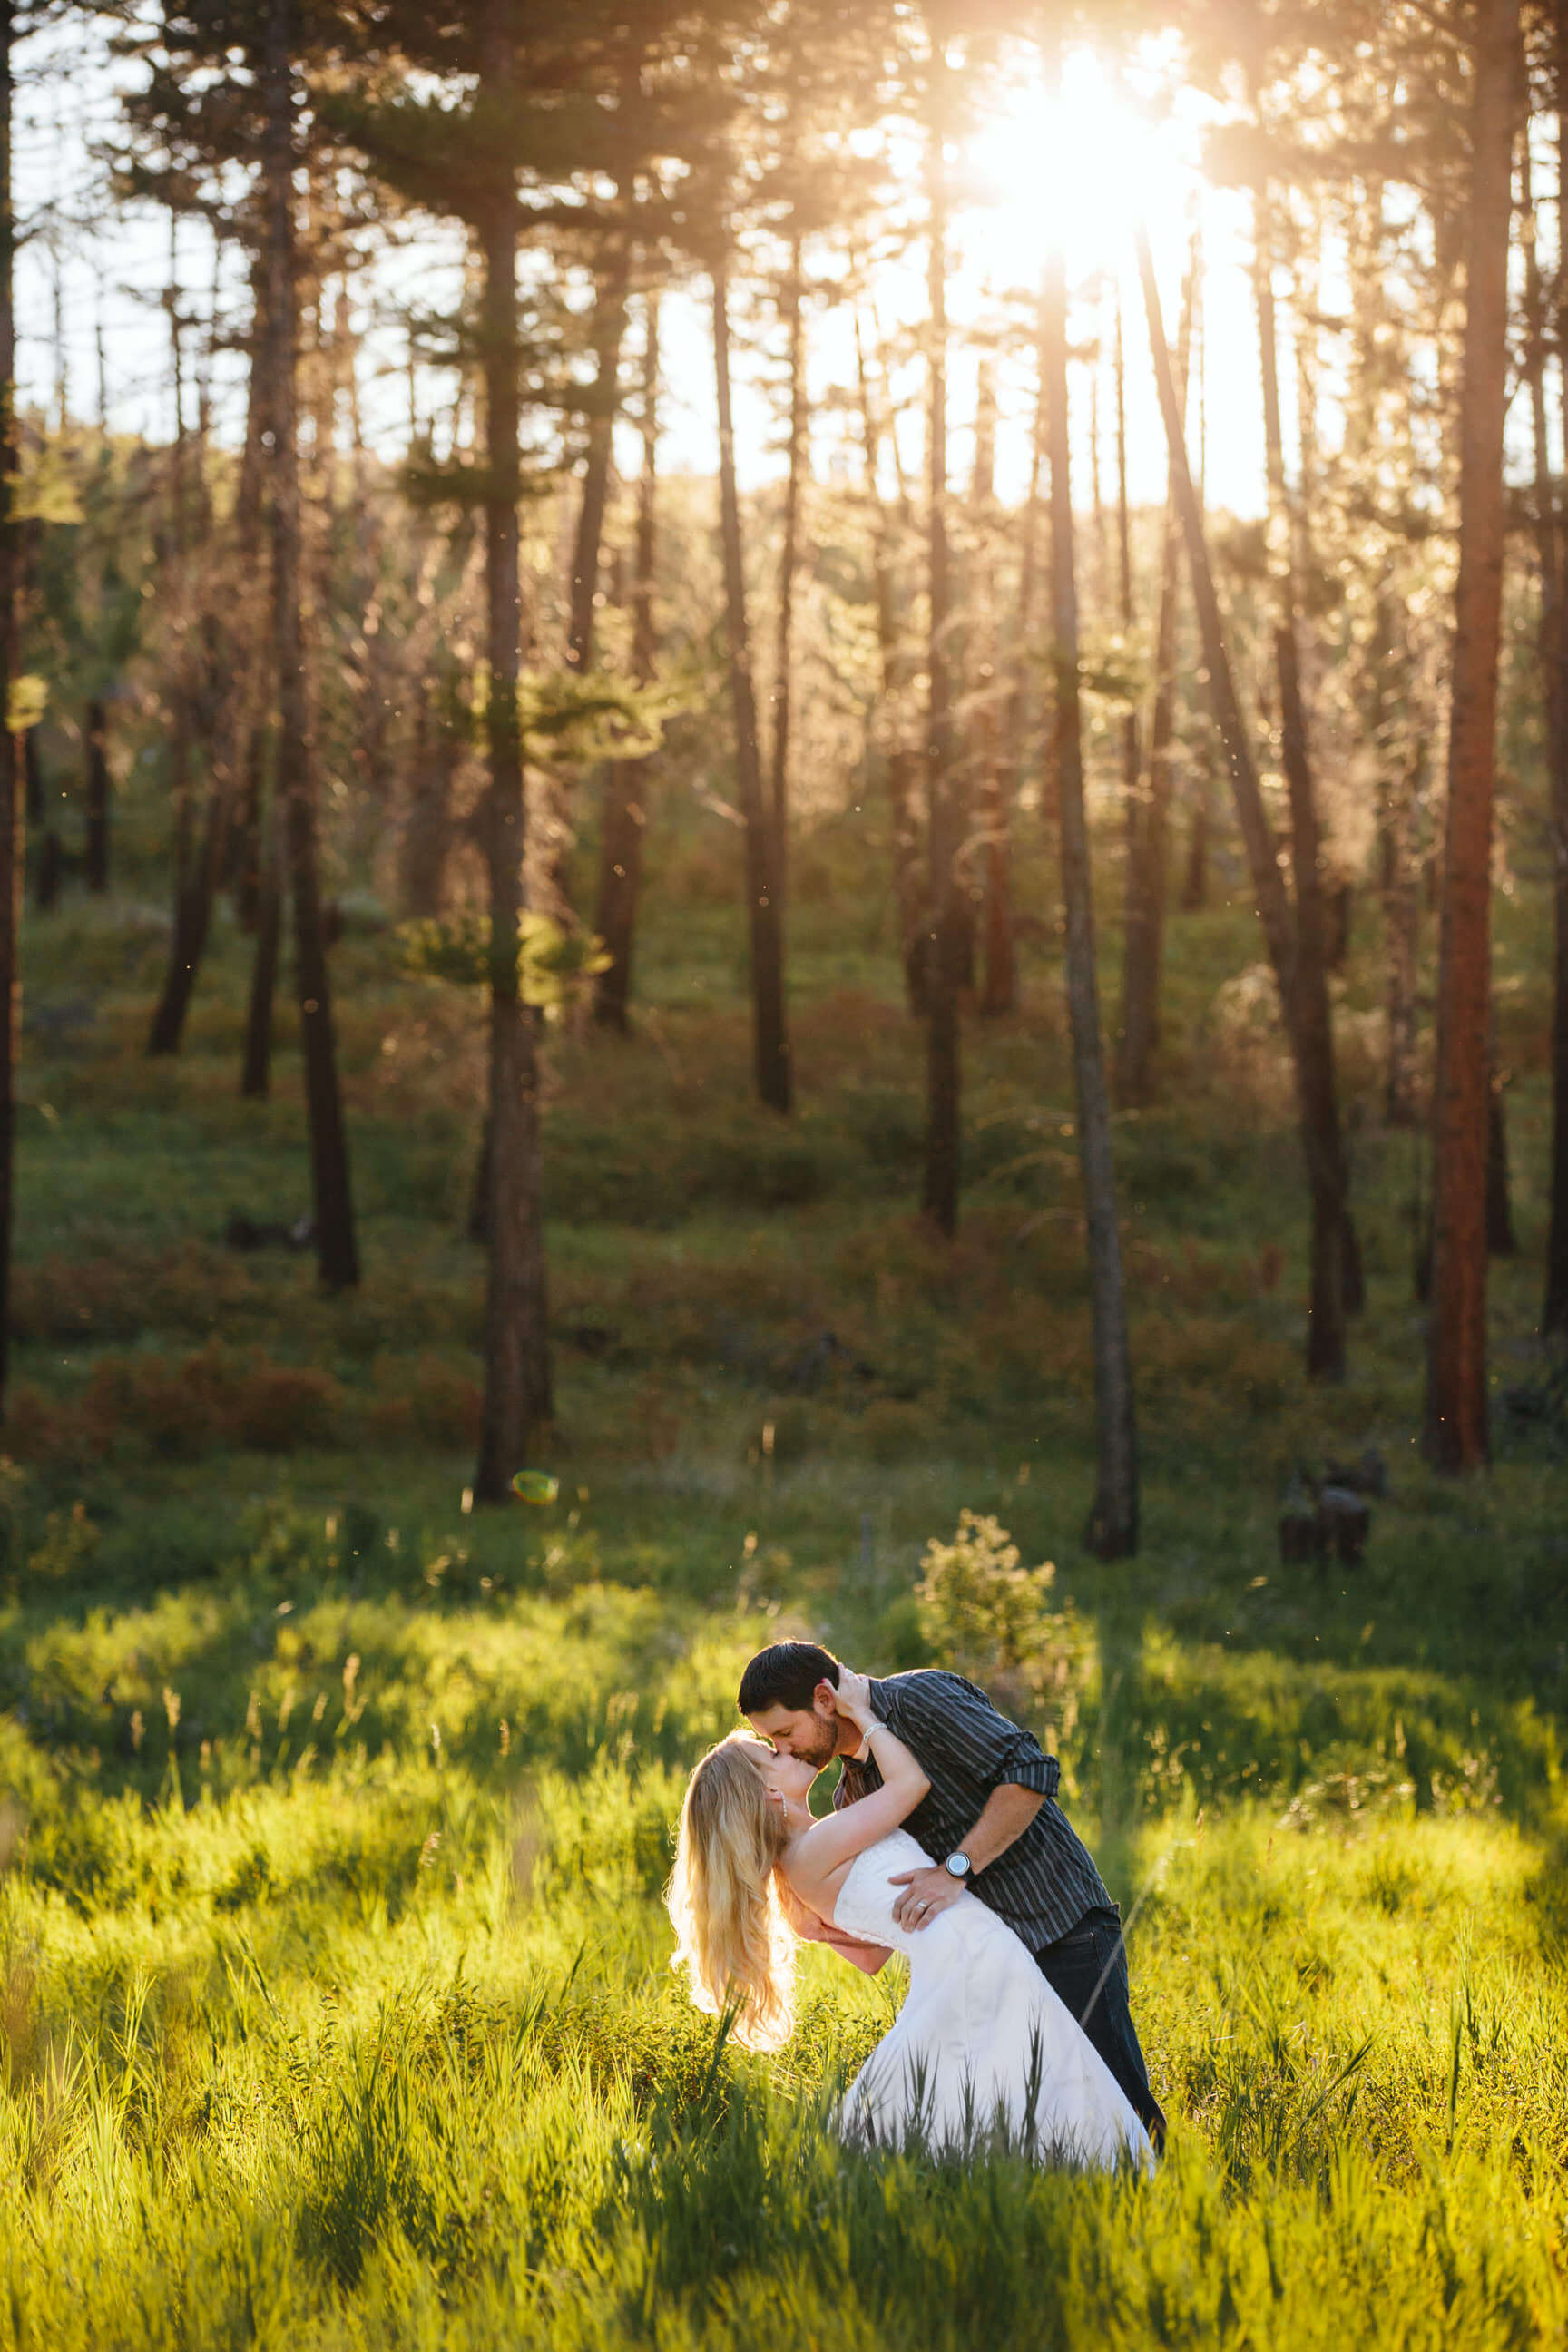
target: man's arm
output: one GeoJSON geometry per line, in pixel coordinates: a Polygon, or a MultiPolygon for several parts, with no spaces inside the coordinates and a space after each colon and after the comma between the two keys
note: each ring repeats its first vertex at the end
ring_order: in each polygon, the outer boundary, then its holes
{"type": "Polygon", "coordinates": [[[969,1857],[973,1871],[978,1874],[1013,1845],[1035,1818],[1045,1800],[1042,1794],[1015,1783],[1003,1783],[993,1791],[973,1828],[962,1843],[961,1851],[969,1857]]]}
{"type": "MultiPolygon", "coordinates": [[[[1008,1849],[1026,1829],[1046,1800],[1042,1795],[1016,1784],[1004,1783],[993,1790],[976,1822],[957,1848],[969,1857],[973,1874],[976,1875],[1008,1849]]],[[[894,1916],[904,1928],[920,1929],[956,1901],[966,1886],[940,1865],[893,1875],[888,1883],[906,1890],[894,1902],[894,1916]]]]}

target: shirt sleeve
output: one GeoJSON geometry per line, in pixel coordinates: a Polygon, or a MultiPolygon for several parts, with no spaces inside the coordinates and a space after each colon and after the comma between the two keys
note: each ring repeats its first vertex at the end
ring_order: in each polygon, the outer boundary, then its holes
{"type": "Polygon", "coordinates": [[[1022,1786],[1044,1798],[1054,1798],[1059,1784],[1059,1761],[1045,1754],[1032,1735],[999,1713],[974,1685],[958,1675],[934,1671],[915,1675],[885,1691],[885,1709],[891,1728],[906,1741],[920,1761],[950,1759],[991,1790],[1005,1784],[1022,1786]]]}

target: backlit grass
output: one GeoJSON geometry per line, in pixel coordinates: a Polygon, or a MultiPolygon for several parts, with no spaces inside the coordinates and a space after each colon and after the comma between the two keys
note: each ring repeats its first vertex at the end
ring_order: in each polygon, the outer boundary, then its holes
{"type": "Polygon", "coordinates": [[[140,1055],[163,948],[155,916],[113,904],[30,923],[13,1417],[0,1505],[0,2347],[103,2347],[953,2346],[1512,2347],[1561,2342],[1567,2319],[1568,1866],[1559,1745],[1568,1662],[1563,1432],[1500,1402],[1542,1372],[1533,1337],[1545,1175],[1541,893],[1500,902],[1500,1003],[1522,1256],[1494,1270],[1499,1467],[1485,1485],[1445,1485],[1419,1464],[1422,1323],[1410,1289],[1417,1150],[1378,1120],[1375,941],[1363,940],[1340,1008],[1358,1208],[1371,1290],[1343,1389],[1310,1392],[1300,1376],[1306,1207],[1275,1043],[1239,971],[1258,952],[1243,903],[1172,922],[1162,1102],[1116,1129],[1146,1475],[1141,1557],[1104,1570],[1079,1544],[1090,1489],[1088,1325],[1060,975],[1047,925],[1026,943],[1025,1013],[968,1030],[964,1228],[950,1251],[916,1225],[922,1041],[901,1013],[875,849],[826,829],[792,905],[801,1114],[788,1128],[750,1108],[737,919],[715,878],[729,847],[672,833],[656,850],[639,1034],[619,1045],[566,1029],[550,1045],[547,1173],[561,1422],[540,1446],[562,1489],[552,1509],[467,1515],[482,1265],[462,1236],[482,1076],[474,1005],[402,980],[384,936],[352,928],[333,963],[367,1279],[354,1298],[322,1300],[306,1257],[225,1247],[228,1215],[289,1220],[307,1204],[298,1059],[285,1008],[271,1104],[236,1098],[246,943],[222,924],[177,1065],[140,1055]],[[1037,1646],[1000,1685],[1061,1753],[1068,1801],[1131,1916],[1136,2011],[1173,2147],[1153,2184],[841,2155],[823,2118],[898,1993],[808,1953],[798,2036],[768,2064],[721,2050],[672,1978],[660,1895],[683,1769],[731,1717],[740,1662],[781,1625],[807,1626],[875,1670],[931,1655],[913,1592],[921,1550],[970,1507],[1058,1570],[1037,1646]],[[1373,1444],[1390,1472],[1360,1570],[1283,1570],[1274,1521],[1289,1470],[1373,1444]]]}

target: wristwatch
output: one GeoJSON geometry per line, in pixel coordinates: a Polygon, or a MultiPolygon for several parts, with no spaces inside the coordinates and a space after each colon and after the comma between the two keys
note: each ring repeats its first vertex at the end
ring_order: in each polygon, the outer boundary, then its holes
{"type": "Polygon", "coordinates": [[[967,1882],[973,1874],[973,1864],[969,1856],[962,1851],[954,1851],[946,1857],[943,1866],[948,1874],[960,1883],[967,1882]]]}

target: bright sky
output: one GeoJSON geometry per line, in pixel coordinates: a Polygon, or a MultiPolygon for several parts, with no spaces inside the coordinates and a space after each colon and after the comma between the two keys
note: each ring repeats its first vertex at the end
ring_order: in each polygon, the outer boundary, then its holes
{"type": "MultiPolygon", "coordinates": [[[[982,136],[953,160],[953,179],[972,179],[979,194],[953,220],[952,472],[961,488],[970,467],[977,356],[963,348],[965,330],[984,331],[1005,298],[1033,289],[1055,222],[1065,219],[1075,344],[1110,334],[1115,288],[1121,286],[1128,363],[1130,476],[1135,502],[1163,496],[1164,455],[1131,245],[1131,223],[1141,209],[1151,222],[1172,337],[1189,234],[1200,214],[1206,261],[1208,484],[1210,501],[1244,513],[1260,509],[1262,457],[1245,207],[1203,186],[1194,166],[1203,118],[1193,100],[1152,120],[1119,100],[1096,59],[1087,54],[1069,59],[1061,108],[1052,110],[1037,85],[1015,78],[982,136]]],[[[173,425],[163,290],[170,281],[169,226],[157,211],[109,205],[99,149],[116,129],[114,74],[98,34],[76,27],[30,43],[16,135],[16,196],[29,236],[18,261],[19,375],[26,401],[55,401],[61,345],[74,412],[97,414],[100,332],[110,420],[163,437],[173,425]]],[[[434,308],[454,294],[459,247],[451,234],[435,231],[378,262],[360,283],[369,341],[362,395],[371,433],[390,456],[406,440],[407,390],[396,303],[411,296],[434,308]]],[[[716,460],[709,317],[700,281],[664,310],[666,469],[711,471],[716,460]]],[[[1026,482],[1033,362],[1022,357],[1003,365],[996,467],[1001,495],[1016,499],[1026,482]]],[[[852,320],[842,303],[814,306],[811,380],[816,394],[854,382],[852,320]]],[[[777,426],[756,381],[738,386],[738,446],[753,482],[777,467],[777,426]]],[[[925,304],[923,252],[879,276],[876,306],[883,331],[919,325],[925,304]]],[[[205,320],[213,299],[214,252],[205,231],[184,227],[176,262],[187,309],[205,320]]],[[[1073,370],[1075,499],[1089,504],[1090,371],[1073,370]]],[[[244,363],[222,352],[211,363],[218,431],[237,432],[244,363]]],[[[1109,375],[1101,385],[1100,431],[1104,496],[1113,491],[1113,418],[1109,375]]],[[[814,434],[814,465],[827,473],[849,428],[824,416],[814,434]]],[[[231,255],[217,283],[219,316],[244,318],[245,293],[231,255]]],[[[920,431],[913,414],[904,418],[903,457],[913,477],[921,471],[920,431]]],[[[1158,88],[1162,58],[1152,55],[1131,78],[1135,97],[1158,88]]],[[[839,462],[858,473],[858,448],[839,449],[839,462]]],[[[1287,393],[1294,372],[1281,354],[1287,393]]]]}

